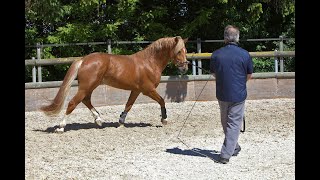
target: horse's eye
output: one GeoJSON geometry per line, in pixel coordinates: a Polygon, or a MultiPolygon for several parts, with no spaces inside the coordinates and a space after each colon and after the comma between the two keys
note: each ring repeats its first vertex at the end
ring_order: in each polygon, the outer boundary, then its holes
{"type": "Polygon", "coordinates": [[[179,51],[178,52],[177,54],[181,54],[181,50],[179,51]]]}

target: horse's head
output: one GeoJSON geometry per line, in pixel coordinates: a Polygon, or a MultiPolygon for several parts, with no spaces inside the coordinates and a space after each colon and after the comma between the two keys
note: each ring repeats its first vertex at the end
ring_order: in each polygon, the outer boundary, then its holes
{"type": "Polygon", "coordinates": [[[187,51],[185,47],[185,43],[186,43],[188,39],[183,39],[179,36],[175,37],[176,46],[175,46],[173,58],[172,62],[176,65],[182,74],[183,74],[187,72],[188,68],[189,60],[188,62],[186,57],[187,51]]]}

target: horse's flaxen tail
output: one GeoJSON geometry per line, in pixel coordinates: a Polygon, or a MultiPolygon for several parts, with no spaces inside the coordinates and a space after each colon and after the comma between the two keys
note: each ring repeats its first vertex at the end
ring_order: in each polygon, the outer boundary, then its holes
{"type": "Polygon", "coordinates": [[[81,59],[73,62],[67,72],[67,73],[64,78],[62,85],[61,85],[59,90],[51,104],[44,106],[40,107],[40,110],[46,114],[46,115],[51,116],[58,115],[64,105],[65,98],[66,98],[69,92],[71,85],[73,81],[77,76],[78,70],[83,60],[81,59]]]}

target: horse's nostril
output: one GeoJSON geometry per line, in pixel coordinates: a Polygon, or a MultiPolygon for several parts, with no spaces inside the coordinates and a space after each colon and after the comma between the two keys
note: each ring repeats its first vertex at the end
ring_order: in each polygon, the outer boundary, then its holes
{"type": "Polygon", "coordinates": [[[187,66],[185,67],[183,67],[179,68],[180,74],[185,74],[187,72],[188,68],[187,66]]]}

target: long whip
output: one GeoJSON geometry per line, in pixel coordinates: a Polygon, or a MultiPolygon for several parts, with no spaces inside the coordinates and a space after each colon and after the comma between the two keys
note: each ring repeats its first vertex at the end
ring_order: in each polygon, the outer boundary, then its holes
{"type": "MultiPolygon", "coordinates": [[[[195,106],[195,105],[203,91],[209,80],[212,75],[213,77],[212,73],[211,75],[204,85],[196,99],[193,104],[190,110],[183,123],[183,125],[182,125],[176,138],[183,144],[187,147],[192,151],[198,154],[202,155],[211,159],[213,159],[207,155],[200,152],[194,150],[190,148],[190,146],[183,141],[183,140],[179,138],[180,134],[186,123],[192,111],[195,106]]],[[[192,66],[195,66],[202,69],[202,68],[195,65],[192,66]]],[[[181,81],[178,82],[181,84],[181,81]]],[[[206,69],[205,71],[207,71],[206,69]]]]}

